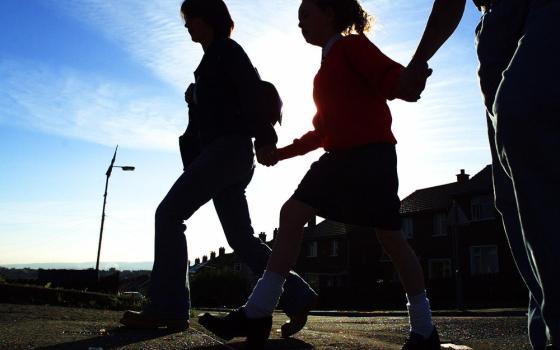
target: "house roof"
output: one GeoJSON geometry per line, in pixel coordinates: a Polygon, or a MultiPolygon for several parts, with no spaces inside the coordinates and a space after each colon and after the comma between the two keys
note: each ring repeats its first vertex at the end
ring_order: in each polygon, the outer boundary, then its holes
{"type": "Polygon", "coordinates": [[[202,262],[189,267],[189,273],[193,273],[193,274],[204,268],[208,263],[208,261],[204,262],[202,262]]]}
{"type": "Polygon", "coordinates": [[[448,209],[451,206],[453,198],[461,195],[468,194],[485,193],[492,192],[492,174],[491,165],[488,165],[467,181],[457,182],[442,185],[418,190],[406,197],[401,202],[401,214],[415,213],[425,211],[436,211],[448,209]]]}
{"type": "Polygon", "coordinates": [[[305,228],[304,234],[306,238],[313,237],[321,237],[336,236],[343,235],[347,233],[347,228],[345,224],[329,220],[325,220],[311,228],[305,228]]]}

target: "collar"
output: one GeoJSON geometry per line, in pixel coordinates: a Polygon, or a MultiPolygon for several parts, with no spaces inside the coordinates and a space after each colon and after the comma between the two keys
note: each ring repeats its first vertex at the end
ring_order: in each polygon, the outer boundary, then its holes
{"type": "Polygon", "coordinates": [[[324,60],[333,46],[342,36],[340,33],[335,35],[330,38],[322,49],[322,60],[324,60]]]}

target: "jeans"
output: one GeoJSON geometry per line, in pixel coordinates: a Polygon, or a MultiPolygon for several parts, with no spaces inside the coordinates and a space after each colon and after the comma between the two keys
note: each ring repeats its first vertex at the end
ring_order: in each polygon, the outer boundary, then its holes
{"type": "MultiPolygon", "coordinates": [[[[229,245],[234,251],[249,267],[255,275],[262,275],[272,250],[259,239],[254,237],[245,193],[245,189],[251,180],[254,170],[252,142],[250,138],[239,136],[227,136],[216,140],[204,148],[178,179],[158,207],[155,216],[155,247],[154,262],[148,294],[151,308],[167,315],[189,318],[190,303],[188,277],[188,260],[184,221],[203,205],[212,199],[229,245]]],[[[284,288],[284,311],[289,315],[303,311],[316,295],[309,285],[296,273],[291,271],[284,288]]]]}
{"type": "Polygon", "coordinates": [[[487,114],[489,140],[492,153],[493,176],[496,206],[501,215],[514,260],[521,275],[529,290],[529,307],[528,316],[529,338],[534,349],[544,349],[547,341],[560,345],[560,230],[554,220],[560,217],[560,165],[557,161],[560,151],[560,0],[503,0],[497,2],[482,17],[476,32],[477,51],[480,64],[478,74],[487,114]]]}

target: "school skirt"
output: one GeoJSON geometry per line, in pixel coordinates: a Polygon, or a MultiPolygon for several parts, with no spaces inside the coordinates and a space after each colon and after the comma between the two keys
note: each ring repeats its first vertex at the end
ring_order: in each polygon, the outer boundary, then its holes
{"type": "Polygon", "coordinates": [[[347,150],[326,152],[319,160],[313,163],[291,198],[304,203],[318,210],[318,215],[324,218],[344,223],[390,230],[400,230],[401,226],[400,213],[400,201],[398,195],[397,158],[394,144],[370,144],[347,150]]]}

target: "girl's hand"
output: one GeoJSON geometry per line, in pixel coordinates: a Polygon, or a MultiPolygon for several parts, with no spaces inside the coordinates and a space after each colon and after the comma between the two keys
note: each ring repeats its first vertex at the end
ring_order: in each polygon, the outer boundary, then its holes
{"type": "Polygon", "coordinates": [[[276,145],[265,145],[256,150],[256,154],[257,160],[260,164],[267,166],[273,166],[278,163],[279,159],[278,155],[278,151],[276,147],[276,145]]]}
{"type": "Polygon", "coordinates": [[[414,102],[418,101],[426,85],[427,79],[432,73],[432,69],[429,68],[427,63],[411,62],[402,72],[397,90],[396,97],[409,102],[414,102]]]}

